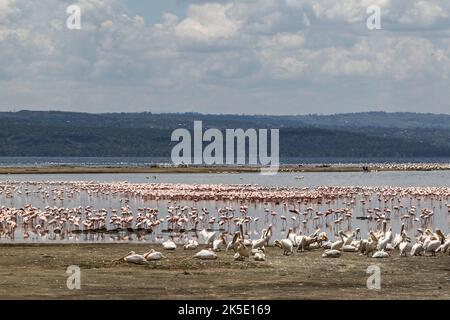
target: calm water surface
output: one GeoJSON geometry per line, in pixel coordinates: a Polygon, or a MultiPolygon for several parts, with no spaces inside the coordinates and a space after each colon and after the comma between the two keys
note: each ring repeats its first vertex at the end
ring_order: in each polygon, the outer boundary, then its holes
{"type": "MultiPolygon", "coordinates": [[[[272,176],[264,176],[257,173],[187,174],[76,174],[52,174],[0,175],[0,182],[11,181],[89,181],[108,182],[125,181],[132,183],[243,184],[255,184],[269,186],[315,187],[320,186],[386,186],[421,187],[430,186],[450,187],[450,171],[412,172],[399,172],[339,173],[282,173],[272,176]]],[[[434,218],[425,225],[420,221],[407,220],[407,229],[410,235],[414,235],[417,227],[440,227],[445,233],[449,232],[449,215],[446,204],[450,203],[450,199],[423,198],[419,200],[407,197],[387,202],[379,202],[377,194],[372,194],[369,203],[364,206],[359,202],[360,196],[352,208],[353,218],[344,221],[338,228],[346,230],[352,230],[358,226],[365,237],[369,230],[379,229],[379,222],[355,219],[356,216],[366,215],[366,210],[371,208],[392,209],[400,204],[405,207],[398,213],[391,215],[389,226],[397,234],[402,221],[400,217],[412,206],[416,206],[419,214],[422,208],[428,208],[434,211],[434,218]]],[[[252,238],[258,238],[262,228],[271,223],[275,226],[274,239],[284,237],[288,228],[293,228],[298,232],[310,234],[317,226],[326,231],[332,239],[337,231],[337,227],[330,221],[313,222],[308,216],[299,215],[296,221],[291,219],[295,214],[288,211],[295,204],[251,203],[248,210],[248,216],[259,217],[259,221],[250,223],[245,232],[252,238]],[[278,212],[276,217],[267,214],[267,210],[278,212]],[[280,219],[281,215],[287,216],[286,222],[280,219]],[[309,222],[301,223],[305,217],[309,222]]],[[[36,186],[27,186],[24,182],[15,191],[13,197],[7,197],[4,193],[0,193],[0,205],[19,208],[31,203],[35,207],[42,208],[46,206],[70,208],[89,205],[95,208],[116,209],[121,210],[123,195],[89,195],[84,191],[71,198],[55,199],[52,195],[54,186],[44,185],[51,195],[46,199],[37,193],[25,194],[25,189],[34,190],[36,186]]],[[[23,234],[28,230],[23,230],[20,225],[13,238],[0,234],[0,241],[31,242],[56,242],[99,241],[103,242],[118,241],[137,241],[160,242],[172,236],[176,242],[182,243],[189,237],[195,237],[195,233],[173,234],[165,232],[168,224],[164,223],[152,233],[140,235],[135,233],[125,234],[82,234],[72,235],[62,234],[56,235],[50,233],[43,237],[30,231],[29,238],[24,239],[23,234]]],[[[236,214],[239,214],[239,202],[207,201],[187,201],[179,204],[200,208],[204,207],[209,209],[212,215],[216,214],[218,208],[229,206],[236,208],[236,214]]],[[[167,213],[167,207],[174,204],[167,201],[151,201],[136,197],[130,197],[129,205],[134,213],[138,207],[158,207],[163,218],[167,213]]],[[[313,210],[323,212],[330,208],[336,209],[348,207],[347,199],[339,199],[329,204],[313,204],[313,210]]],[[[213,229],[219,229],[218,224],[204,226],[213,229]]],[[[223,231],[234,232],[236,227],[232,226],[223,231]]],[[[303,204],[300,211],[307,209],[303,204]]]]}

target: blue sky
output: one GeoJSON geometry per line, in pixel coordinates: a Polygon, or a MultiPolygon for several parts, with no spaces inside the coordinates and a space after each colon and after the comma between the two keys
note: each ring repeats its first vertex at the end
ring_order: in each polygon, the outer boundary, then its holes
{"type": "Polygon", "coordinates": [[[149,1],[141,0],[121,0],[121,3],[133,14],[141,15],[149,24],[160,23],[163,21],[163,14],[166,12],[170,12],[175,14],[178,16],[184,16],[189,5],[189,1],[175,0],[153,0],[149,1]]]}
{"type": "Polygon", "coordinates": [[[450,113],[450,2],[443,0],[229,0],[185,0],[44,0],[40,1],[0,0],[0,111],[28,109],[37,110],[63,110],[93,112],[130,112],[134,111],[269,114],[292,114],[357,112],[375,110],[450,113]],[[81,30],[68,30],[66,7],[72,4],[79,5],[81,12],[81,30]],[[369,5],[378,5],[381,11],[381,30],[368,30],[366,23],[369,16],[366,11],[369,5]]]}

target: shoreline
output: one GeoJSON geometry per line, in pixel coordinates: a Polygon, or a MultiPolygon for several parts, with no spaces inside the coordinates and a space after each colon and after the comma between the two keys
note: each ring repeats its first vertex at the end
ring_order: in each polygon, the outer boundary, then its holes
{"type": "MultiPolygon", "coordinates": [[[[221,173],[259,173],[262,168],[245,166],[239,167],[218,166],[210,167],[156,167],[152,166],[132,167],[122,167],[106,166],[102,167],[66,166],[45,166],[41,167],[0,167],[0,175],[19,174],[96,174],[127,173],[156,173],[160,174],[169,173],[210,173],[214,174],[221,173]]],[[[284,165],[280,166],[278,172],[291,172],[295,173],[310,172],[363,172],[367,171],[371,172],[384,171],[433,171],[450,170],[450,165],[446,164],[425,164],[382,164],[368,165],[368,170],[364,170],[363,166],[353,165],[284,165]]]]}

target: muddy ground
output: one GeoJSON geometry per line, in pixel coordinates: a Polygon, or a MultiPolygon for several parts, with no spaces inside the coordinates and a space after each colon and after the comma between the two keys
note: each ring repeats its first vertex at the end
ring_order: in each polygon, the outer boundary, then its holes
{"type": "Polygon", "coordinates": [[[450,299],[450,255],[441,255],[434,257],[411,257],[401,258],[395,253],[388,259],[373,259],[346,252],[341,258],[331,259],[321,258],[322,250],[298,253],[288,257],[283,256],[279,248],[267,248],[267,262],[257,262],[250,260],[243,262],[233,261],[231,253],[219,252],[219,258],[214,261],[199,261],[191,258],[196,251],[186,251],[179,248],[174,252],[163,252],[168,258],[162,261],[152,262],[147,265],[132,265],[114,260],[132,250],[142,254],[152,248],[162,251],[160,245],[128,244],[29,244],[0,244],[0,299],[7,299],[278,299],[450,299]],[[381,290],[367,290],[367,267],[374,264],[381,267],[381,290]],[[68,290],[66,283],[69,275],[66,271],[69,265],[78,265],[81,270],[81,290],[68,290]]]}

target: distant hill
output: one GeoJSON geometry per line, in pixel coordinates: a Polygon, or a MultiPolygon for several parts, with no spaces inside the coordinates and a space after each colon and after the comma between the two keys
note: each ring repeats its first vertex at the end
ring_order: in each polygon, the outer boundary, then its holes
{"type": "Polygon", "coordinates": [[[171,128],[192,124],[194,120],[204,120],[208,126],[220,128],[230,127],[231,123],[235,127],[265,127],[269,126],[278,127],[303,127],[307,126],[356,128],[367,127],[400,128],[431,128],[450,129],[450,114],[414,113],[403,112],[399,113],[373,112],[336,114],[332,115],[310,115],[278,116],[256,115],[225,115],[190,113],[170,113],[154,114],[149,112],[139,113],[104,113],[100,114],[54,111],[28,111],[24,110],[17,112],[0,112],[0,121],[7,122],[14,122],[49,125],[63,125],[104,127],[149,128],[171,128]]]}
{"type": "Polygon", "coordinates": [[[280,156],[304,157],[450,157],[450,115],[375,112],[326,115],[273,116],[255,115],[211,115],[192,113],[155,114],[149,113],[115,113],[95,114],[53,111],[20,111],[18,112],[0,112],[0,156],[153,156],[168,157],[174,143],[169,142],[171,133],[177,127],[191,128],[194,120],[202,120],[205,128],[212,127],[221,129],[230,128],[280,128],[280,156]]]}

